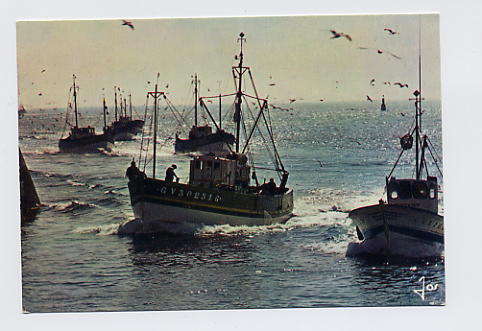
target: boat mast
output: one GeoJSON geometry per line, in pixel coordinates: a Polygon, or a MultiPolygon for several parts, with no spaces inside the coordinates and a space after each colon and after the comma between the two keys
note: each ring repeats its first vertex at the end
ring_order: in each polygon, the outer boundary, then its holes
{"type": "Polygon", "coordinates": [[[77,90],[75,81],[76,77],[74,73],[73,78],[73,87],[74,91],[73,93],[74,99],[74,103],[75,121],[75,128],[78,128],[78,118],[77,101],[77,90]]]}
{"type": "Polygon", "coordinates": [[[118,87],[114,86],[115,94],[115,121],[117,121],[117,120],[118,115],[117,117],[118,110],[117,99],[117,88],[118,87]]]}
{"type": "Polygon", "coordinates": [[[126,99],[124,96],[124,117],[127,117],[127,110],[126,103],[126,99]]]}
{"type": "Polygon", "coordinates": [[[164,95],[164,92],[158,91],[158,82],[160,74],[158,72],[157,77],[157,81],[155,87],[155,91],[153,92],[148,92],[148,96],[149,95],[153,96],[154,100],[154,120],[153,151],[153,176],[151,177],[155,178],[156,166],[156,155],[157,145],[156,147],[157,141],[157,128],[158,124],[157,111],[158,103],[157,98],[158,100],[159,96],[164,95]]]}
{"type": "Polygon", "coordinates": [[[235,110],[235,114],[234,118],[236,123],[236,153],[239,153],[239,149],[240,143],[239,139],[240,137],[240,128],[241,114],[242,92],[242,86],[243,64],[243,53],[242,49],[243,45],[243,41],[245,41],[244,34],[242,31],[239,36],[240,46],[240,50],[238,70],[239,79],[238,84],[238,89],[236,95],[235,110]]]}
{"type": "Polygon", "coordinates": [[[131,98],[131,94],[129,94],[129,107],[130,117],[132,120],[132,105],[131,98]]]}
{"type": "Polygon", "coordinates": [[[415,92],[416,100],[415,102],[416,118],[415,133],[416,131],[416,179],[419,181],[423,163],[421,159],[419,161],[419,145],[421,145],[421,139],[420,135],[421,127],[421,103],[422,99],[421,80],[421,28],[419,22],[419,55],[418,59],[419,63],[418,70],[419,71],[418,76],[418,91],[415,92]]]}
{"type": "Polygon", "coordinates": [[[106,107],[105,95],[103,98],[103,111],[104,127],[104,132],[107,128],[106,119],[106,113],[107,105],[106,107]]]}
{"type": "Polygon", "coordinates": [[[197,128],[198,124],[198,115],[197,106],[198,92],[197,83],[198,85],[197,72],[195,75],[195,80],[194,97],[195,117],[195,125],[197,128]]]}
{"type": "Polygon", "coordinates": [[[154,108],[154,127],[153,146],[153,177],[155,180],[156,162],[156,155],[157,135],[157,101],[158,85],[156,81],[155,89],[154,108]]]}

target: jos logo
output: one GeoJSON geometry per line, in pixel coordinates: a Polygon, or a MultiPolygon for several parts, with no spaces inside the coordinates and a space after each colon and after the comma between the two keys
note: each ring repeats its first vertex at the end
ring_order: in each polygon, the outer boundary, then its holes
{"type": "Polygon", "coordinates": [[[425,296],[426,292],[430,292],[437,291],[438,287],[438,284],[434,284],[430,283],[426,285],[425,282],[425,276],[423,276],[417,281],[422,283],[422,287],[421,289],[413,290],[417,295],[419,295],[422,300],[425,300],[425,296]]]}

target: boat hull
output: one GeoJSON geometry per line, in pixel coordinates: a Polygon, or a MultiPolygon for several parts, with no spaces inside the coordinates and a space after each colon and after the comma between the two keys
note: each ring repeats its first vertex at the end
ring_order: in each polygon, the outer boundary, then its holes
{"type": "Polygon", "coordinates": [[[228,133],[217,133],[197,138],[187,139],[183,139],[177,138],[175,142],[175,153],[186,153],[197,152],[208,153],[225,152],[229,152],[232,145],[234,141],[234,136],[228,133]]]}
{"type": "Polygon", "coordinates": [[[205,225],[257,226],[285,222],[292,217],[293,205],[293,195],[291,190],[283,194],[271,196],[249,193],[243,193],[212,188],[194,187],[186,184],[170,183],[160,180],[147,179],[140,181],[129,181],[129,188],[136,225],[128,225],[124,230],[130,227],[137,233],[164,232],[177,233],[194,233],[205,225]]]}
{"type": "Polygon", "coordinates": [[[144,125],[144,121],[140,120],[120,120],[122,121],[117,121],[113,123],[110,129],[115,141],[126,141],[133,140],[134,136],[141,132],[144,125]]]}
{"type": "Polygon", "coordinates": [[[59,148],[60,152],[65,153],[94,153],[99,152],[99,149],[110,151],[112,149],[114,142],[113,138],[105,134],[101,134],[103,135],[98,135],[76,139],[72,139],[69,137],[64,139],[60,139],[59,144],[59,148]]]}
{"type": "Polygon", "coordinates": [[[379,204],[356,209],[350,212],[349,216],[363,237],[363,242],[351,244],[347,251],[347,255],[367,254],[372,255],[395,255],[415,257],[432,256],[442,256],[444,247],[443,220],[443,216],[421,209],[398,205],[384,204],[379,204]]]}

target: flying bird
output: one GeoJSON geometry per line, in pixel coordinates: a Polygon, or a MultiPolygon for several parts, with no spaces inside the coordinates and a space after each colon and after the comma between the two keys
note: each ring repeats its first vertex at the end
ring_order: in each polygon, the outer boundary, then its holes
{"type": "Polygon", "coordinates": [[[318,100],[321,102],[322,102],[325,100],[323,99],[318,100]]]}
{"type": "Polygon", "coordinates": [[[273,83],[270,83],[269,86],[275,86],[277,84],[273,83]]]}
{"type": "Polygon", "coordinates": [[[401,88],[408,88],[408,84],[404,83],[396,82],[392,85],[397,85],[401,88]]]}
{"type": "Polygon", "coordinates": [[[121,20],[123,21],[122,25],[124,25],[128,26],[133,30],[135,29],[133,24],[131,24],[133,23],[125,20],[121,20]]]}
{"type": "Polygon", "coordinates": [[[168,89],[169,88],[169,84],[170,83],[166,84],[165,88],[168,89]]]}
{"type": "Polygon", "coordinates": [[[371,86],[375,86],[375,85],[374,82],[375,84],[375,79],[371,79],[370,84],[371,86]]]}
{"type": "Polygon", "coordinates": [[[296,99],[289,99],[290,103],[290,104],[295,102],[296,101],[298,100],[296,99]]]}
{"type": "Polygon", "coordinates": [[[42,96],[43,94],[42,93],[38,93],[38,96],[42,96]]]}
{"type": "Polygon", "coordinates": [[[384,54],[384,53],[388,54],[393,57],[399,60],[401,59],[401,57],[391,52],[384,50],[375,48],[371,48],[360,46],[359,49],[364,50],[377,50],[375,51],[379,54],[384,54]]]}
{"type": "Polygon", "coordinates": [[[373,99],[368,95],[366,95],[367,101],[373,102],[373,99]]]}
{"type": "Polygon", "coordinates": [[[391,83],[389,82],[384,82],[384,85],[389,85],[390,87],[391,83]]]}
{"type": "Polygon", "coordinates": [[[351,42],[352,41],[352,37],[350,35],[340,32],[338,32],[334,30],[330,30],[333,36],[329,39],[336,39],[342,37],[344,37],[351,42]]]}
{"type": "Polygon", "coordinates": [[[322,165],[321,161],[317,160],[318,164],[319,162],[320,167],[323,167],[323,163],[322,165]]]}
{"type": "Polygon", "coordinates": [[[399,34],[398,32],[393,30],[389,28],[386,28],[383,30],[389,32],[390,35],[399,34]]]}
{"type": "Polygon", "coordinates": [[[401,116],[406,116],[406,114],[404,113],[400,113],[401,116]]]}
{"type": "Polygon", "coordinates": [[[40,71],[42,72],[40,73],[44,73],[46,70],[46,69],[44,69],[40,71]]]}

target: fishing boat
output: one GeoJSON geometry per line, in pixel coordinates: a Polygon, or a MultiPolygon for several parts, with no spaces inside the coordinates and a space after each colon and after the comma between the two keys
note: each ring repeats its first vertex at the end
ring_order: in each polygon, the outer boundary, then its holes
{"type": "Polygon", "coordinates": [[[21,104],[20,106],[19,104],[18,111],[18,118],[22,118],[27,112],[24,106],[21,104]]]}
{"type": "MultiPolygon", "coordinates": [[[[236,87],[236,92],[224,96],[235,98],[233,120],[236,130],[236,139],[233,151],[224,155],[209,154],[193,155],[190,161],[189,179],[187,183],[175,182],[168,175],[165,180],[156,178],[156,143],[153,144],[152,177],[147,177],[145,173],[146,161],[143,172],[133,165],[128,170],[130,200],[136,219],[125,224],[119,229],[119,233],[148,232],[192,233],[206,225],[264,225],[285,222],[292,216],[293,206],[293,191],[286,186],[289,174],[285,169],[277,151],[268,117],[269,115],[268,100],[258,97],[249,67],[243,65],[243,48],[244,36],[242,32],[239,39],[240,45],[239,64],[233,67],[233,75],[236,87]],[[281,180],[279,186],[271,178],[269,183],[259,184],[255,170],[266,168],[254,166],[250,144],[256,130],[260,130],[260,122],[266,123],[264,128],[271,140],[265,143],[273,148],[274,162],[277,166],[273,169],[281,180]],[[247,99],[255,100],[260,107],[257,115],[252,113],[251,122],[247,123],[247,99]],[[249,73],[255,96],[249,95],[242,90],[243,76],[249,73]],[[242,143],[240,137],[242,129],[244,138],[242,143]],[[243,130],[250,124],[251,130],[243,130]]],[[[165,95],[155,84],[155,92],[148,92],[154,99],[154,137],[152,141],[157,142],[157,132],[158,98],[165,95]]],[[[200,97],[200,105],[207,109],[205,99],[210,97],[200,97]]]]}
{"type": "MultiPolygon", "coordinates": [[[[68,137],[59,139],[59,148],[60,152],[73,153],[87,153],[98,152],[99,149],[108,150],[112,148],[114,141],[111,134],[105,131],[101,134],[95,134],[95,128],[89,126],[85,127],[79,127],[78,120],[77,93],[78,87],[76,84],[76,76],[73,74],[73,85],[70,90],[73,91],[73,101],[74,109],[75,125],[71,127],[68,137]]],[[[69,101],[68,111],[72,109],[72,105],[69,101]]],[[[69,124],[68,115],[66,118],[66,125],[69,124]]],[[[104,108],[104,120],[105,118],[105,106],[104,108]]],[[[104,121],[104,128],[106,127],[106,123],[104,121]]]]}
{"type": "Polygon", "coordinates": [[[118,104],[117,91],[120,91],[120,88],[114,87],[115,92],[115,96],[114,100],[115,104],[115,120],[111,123],[110,127],[110,131],[113,136],[115,141],[127,141],[132,140],[137,134],[141,133],[144,125],[144,121],[139,119],[135,120],[132,115],[132,107],[131,94],[129,94],[129,114],[127,113],[127,109],[126,98],[120,97],[120,111],[118,108],[118,104]]]}
{"type": "Polygon", "coordinates": [[[212,132],[212,126],[207,124],[202,126],[198,124],[198,79],[196,73],[194,80],[194,123],[189,132],[188,138],[180,138],[176,133],[175,144],[175,153],[190,153],[194,152],[209,153],[217,153],[228,152],[232,149],[235,139],[234,135],[225,131],[221,127],[222,123],[221,110],[221,98],[219,98],[219,124],[215,121],[209,110],[207,112],[216,127],[216,132],[212,132]]]}
{"type": "Polygon", "coordinates": [[[419,88],[413,93],[414,97],[408,100],[414,101],[415,111],[414,128],[400,138],[401,151],[397,160],[386,179],[386,201],[382,199],[376,204],[355,209],[350,212],[349,216],[356,227],[358,238],[363,241],[359,243],[350,243],[347,250],[347,255],[382,255],[412,257],[435,257],[443,255],[444,245],[444,231],[443,216],[439,214],[439,204],[438,199],[439,189],[437,177],[429,174],[428,164],[424,158],[428,149],[441,176],[442,172],[434,155],[435,151],[428,136],[422,132],[422,103],[421,72],[421,56],[419,56],[419,88]],[[412,149],[415,144],[415,178],[400,179],[392,176],[403,153],[412,149]]]}
{"type": "Polygon", "coordinates": [[[382,110],[380,111],[385,111],[387,110],[385,102],[384,95],[382,97],[382,101],[380,109],[382,110]]]}

